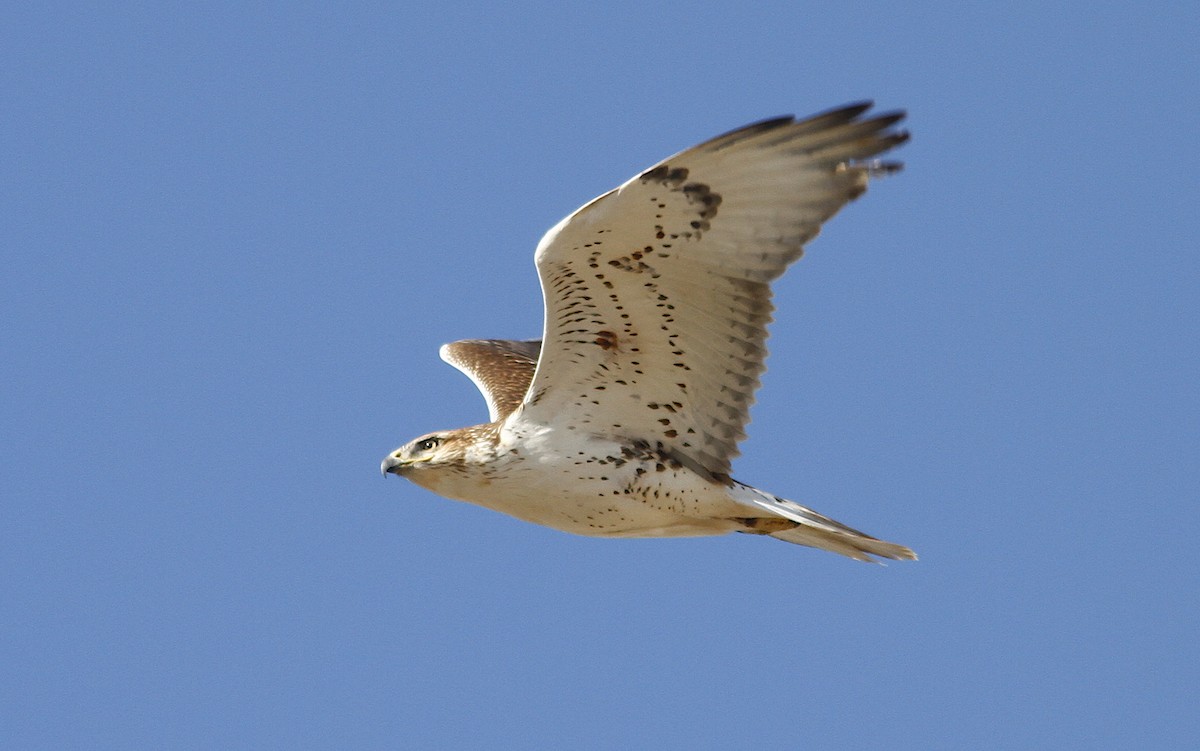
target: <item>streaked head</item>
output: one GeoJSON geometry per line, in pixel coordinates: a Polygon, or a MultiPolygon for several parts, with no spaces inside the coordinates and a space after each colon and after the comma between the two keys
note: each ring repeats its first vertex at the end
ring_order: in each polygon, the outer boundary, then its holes
{"type": "Polygon", "coordinates": [[[495,423],[426,434],[419,437],[390,453],[382,460],[381,469],[384,474],[396,474],[432,491],[454,498],[465,498],[476,485],[486,480],[486,472],[479,471],[497,458],[498,427],[495,423]]]}
{"type": "Polygon", "coordinates": [[[461,463],[464,453],[460,438],[456,431],[430,433],[419,437],[390,453],[381,462],[381,472],[385,474],[390,473],[402,476],[452,463],[461,463]]]}

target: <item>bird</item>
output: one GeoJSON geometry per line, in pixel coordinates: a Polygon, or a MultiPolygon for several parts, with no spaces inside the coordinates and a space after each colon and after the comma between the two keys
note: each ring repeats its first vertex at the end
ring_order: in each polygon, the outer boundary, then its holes
{"type": "Polygon", "coordinates": [[[770,537],[867,561],[917,559],[912,549],[864,534],[798,503],[732,479],[731,470],[765,366],[767,325],[772,319],[771,283],[799,258],[826,220],[863,193],[872,179],[900,171],[902,163],[876,158],[908,140],[903,110],[876,114],[867,100],[804,118],[776,117],[733,130],[671,156],[579,208],[545,233],[534,252],[546,312],[541,340],[469,339],[442,345],[439,356],[473,380],[488,404],[488,423],[424,434],[386,455],[380,468],[448,498],[476,504],[529,522],[580,535],[616,538],[708,536],[737,532],[770,537]]]}

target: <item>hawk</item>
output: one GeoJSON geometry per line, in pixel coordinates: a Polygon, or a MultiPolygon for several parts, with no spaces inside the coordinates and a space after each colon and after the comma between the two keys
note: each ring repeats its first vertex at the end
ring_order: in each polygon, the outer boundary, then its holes
{"type": "Polygon", "coordinates": [[[909,139],[897,126],[905,113],[868,114],[869,101],[831,110],[799,121],[790,116],[766,120],[726,133],[664,160],[567,216],[543,236],[534,255],[544,297],[545,319],[542,340],[464,340],[442,346],[440,357],[469,376],[487,400],[489,423],[423,435],[385,456],[381,468],[444,496],[484,506],[536,524],[583,535],[610,537],[702,536],[739,532],[763,535],[864,560],[917,558],[910,548],[873,538],[797,503],[733,480],[730,471],[764,367],[766,331],[773,310],[770,283],[798,258],[825,221],[866,190],[869,179],[900,170],[900,164],[873,159],[909,139]]]}

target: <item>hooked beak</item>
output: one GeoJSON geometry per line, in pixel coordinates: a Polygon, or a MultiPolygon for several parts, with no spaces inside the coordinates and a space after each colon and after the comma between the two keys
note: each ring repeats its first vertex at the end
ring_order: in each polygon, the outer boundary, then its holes
{"type": "Polygon", "coordinates": [[[393,454],[385,457],[381,463],[381,474],[385,477],[389,473],[401,475],[406,462],[393,454]]]}
{"type": "Polygon", "coordinates": [[[402,458],[398,455],[398,451],[385,457],[381,464],[381,472],[385,478],[388,473],[402,476],[412,466],[430,462],[433,458],[427,455],[419,456],[415,458],[402,458]]]}

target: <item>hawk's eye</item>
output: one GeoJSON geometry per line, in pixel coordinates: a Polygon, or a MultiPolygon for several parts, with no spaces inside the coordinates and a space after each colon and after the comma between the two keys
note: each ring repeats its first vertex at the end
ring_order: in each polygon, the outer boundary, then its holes
{"type": "Polygon", "coordinates": [[[416,444],[416,448],[420,451],[427,451],[432,449],[439,445],[440,440],[436,438],[427,438],[421,440],[416,444]]]}

